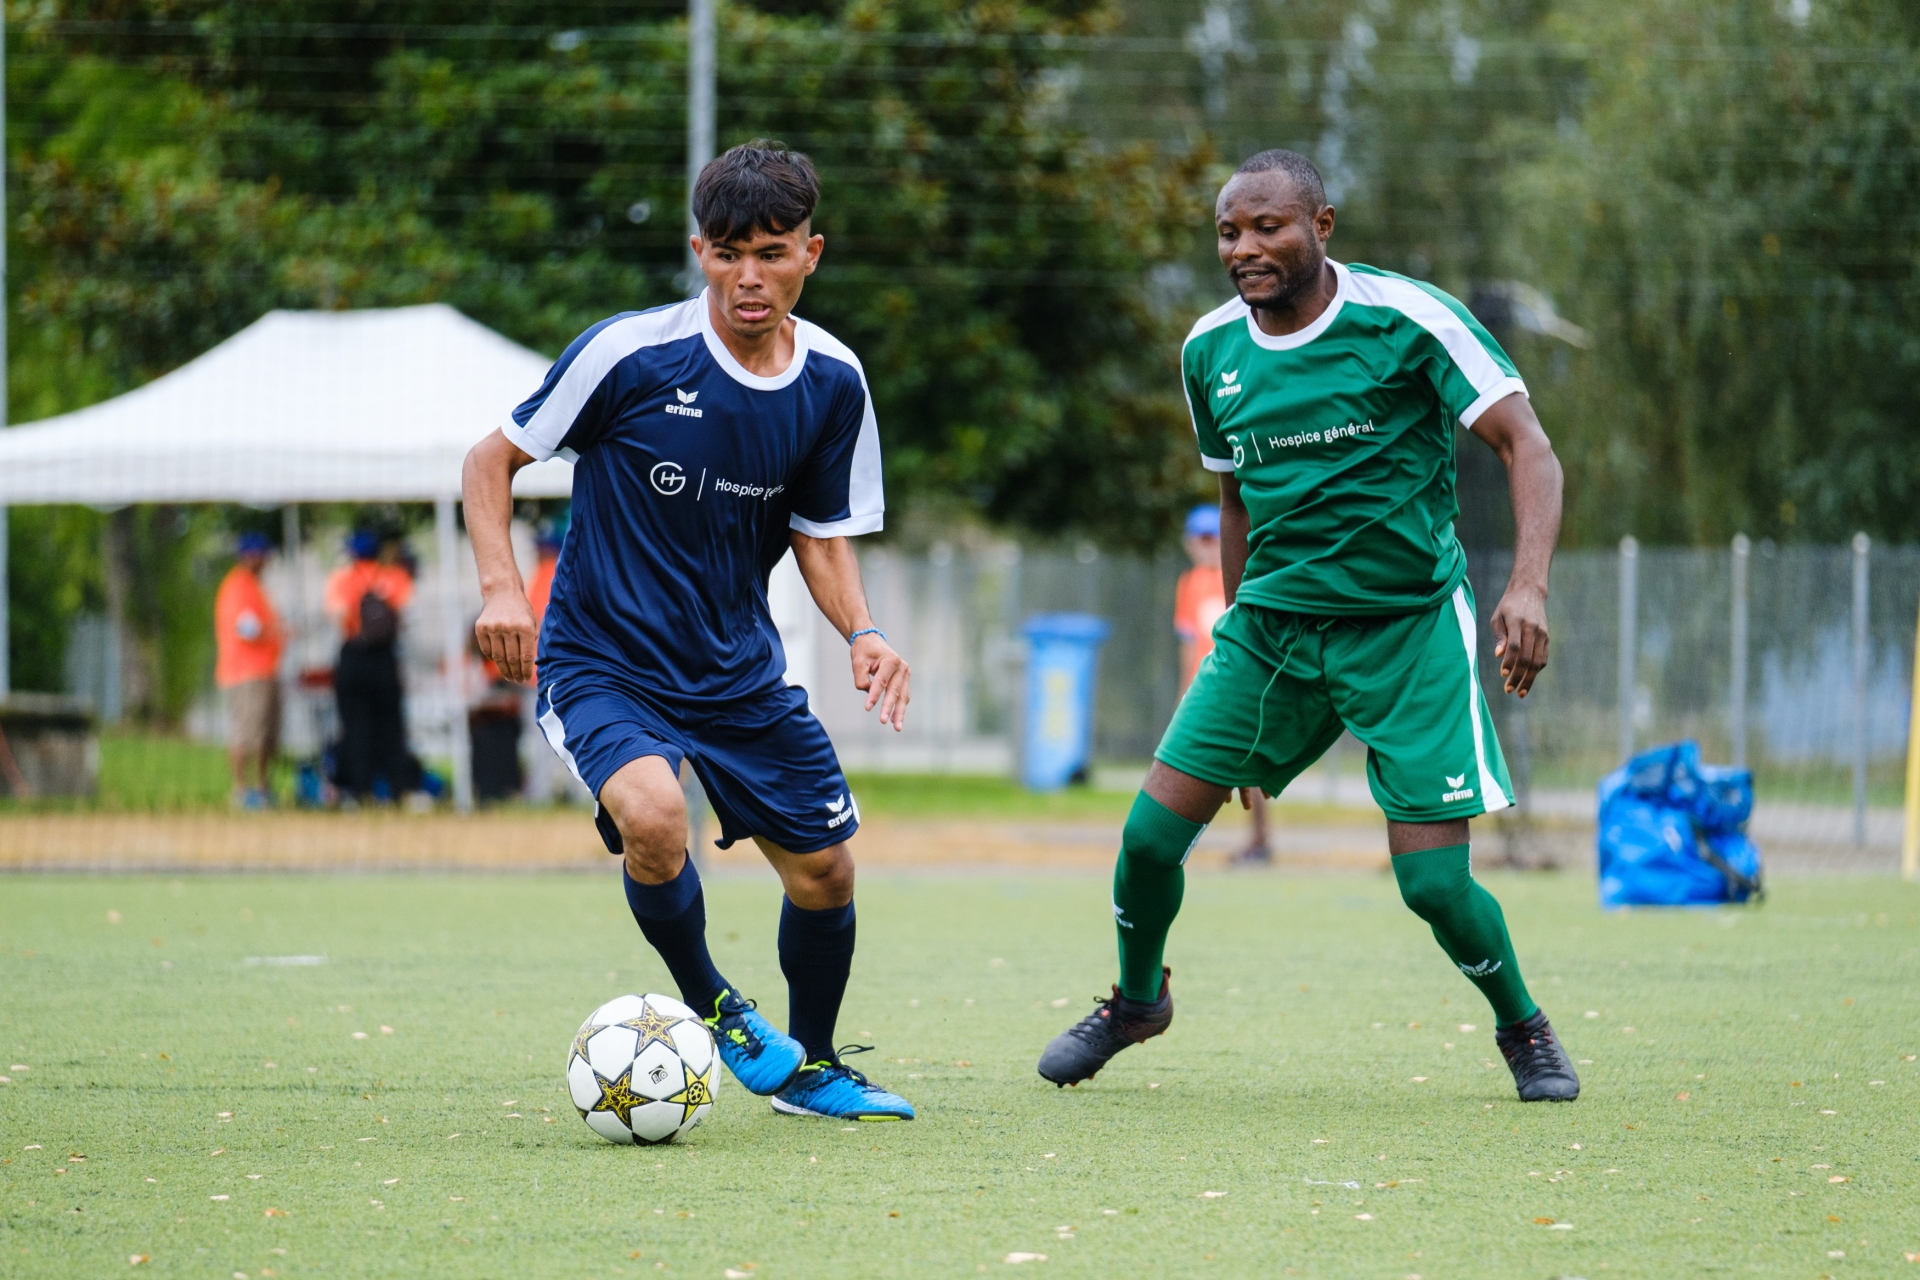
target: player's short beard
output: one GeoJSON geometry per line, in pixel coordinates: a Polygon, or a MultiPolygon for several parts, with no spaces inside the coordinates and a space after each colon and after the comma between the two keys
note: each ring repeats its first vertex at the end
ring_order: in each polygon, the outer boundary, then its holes
{"type": "Polygon", "coordinates": [[[1300,258],[1284,264],[1273,263],[1276,279],[1276,290],[1269,298],[1256,305],[1261,309],[1277,311],[1293,310],[1306,294],[1318,285],[1324,268],[1324,255],[1308,252],[1300,258]]]}

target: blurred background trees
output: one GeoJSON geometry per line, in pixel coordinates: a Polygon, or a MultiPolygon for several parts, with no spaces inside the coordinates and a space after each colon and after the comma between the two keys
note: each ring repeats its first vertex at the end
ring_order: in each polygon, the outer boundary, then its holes
{"type": "MultiPolygon", "coordinates": [[[[1512,347],[1569,469],[1569,542],[1719,542],[1737,531],[1784,540],[1836,540],[1858,528],[1898,541],[1920,533],[1920,331],[1916,308],[1920,10],[1896,0],[763,0],[720,7],[720,145],[771,135],[811,152],[824,175],[827,258],[802,307],[863,354],[884,424],[894,511],[1137,548],[1163,544],[1183,507],[1204,495],[1174,369],[1191,318],[1226,296],[1207,231],[1212,192],[1232,161],[1263,146],[1294,146],[1319,160],[1341,214],[1335,254],[1433,280],[1468,301],[1512,347]]],[[[9,0],[8,89],[11,420],[26,421],[102,399],[169,370],[274,307],[359,307],[442,299],[535,349],[552,352],[596,318],[683,297],[684,14],[679,4],[498,0],[9,0]]],[[[42,640],[107,590],[96,513],[13,512],[14,650],[23,685],[59,648],[42,640]]],[[[1505,529],[1498,466],[1466,444],[1464,537],[1495,546],[1505,529]]],[[[218,555],[218,520],[175,514],[154,527],[182,564],[218,555]]],[[[182,591],[211,570],[176,571],[182,591]]]]}

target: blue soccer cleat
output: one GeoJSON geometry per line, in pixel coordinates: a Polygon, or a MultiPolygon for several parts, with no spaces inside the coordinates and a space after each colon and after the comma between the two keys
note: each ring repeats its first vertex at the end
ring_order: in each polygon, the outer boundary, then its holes
{"type": "MultiPolygon", "coordinates": [[[[840,1061],[804,1064],[790,1083],[772,1097],[771,1104],[777,1112],[794,1115],[876,1122],[915,1119],[914,1107],[904,1099],[870,1082],[861,1074],[840,1061]]],[[[842,1054],[867,1051],[868,1047],[848,1046],[838,1051],[842,1054]]]]}
{"type": "Polygon", "coordinates": [[[720,1057],[740,1084],[754,1094],[765,1096],[776,1094],[800,1071],[805,1054],[800,1042],[777,1030],[755,1010],[754,1004],[727,988],[715,999],[715,1014],[704,1021],[713,1034],[720,1057]]]}

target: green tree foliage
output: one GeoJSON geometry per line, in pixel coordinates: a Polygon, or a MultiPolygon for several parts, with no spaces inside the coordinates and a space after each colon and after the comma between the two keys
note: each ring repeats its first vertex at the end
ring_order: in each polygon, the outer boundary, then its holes
{"type": "MultiPolygon", "coordinates": [[[[1125,40],[1088,50],[1081,112],[1104,138],[1213,139],[1227,159],[1281,144],[1317,158],[1341,213],[1335,253],[1429,279],[1492,314],[1508,281],[1535,285],[1593,339],[1584,351],[1512,324],[1503,329],[1569,470],[1568,540],[1605,543],[1627,532],[1662,542],[1719,542],[1737,531],[1797,540],[1837,540],[1857,529],[1900,540],[1920,535],[1920,454],[1913,447],[1920,377],[1916,280],[1920,224],[1920,8],[1895,0],[1210,0],[1126,0],[1125,40]]],[[[1471,475],[1484,450],[1463,445],[1463,500],[1492,508],[1505,504],[1498,475],[1471,475]]],[[[1226,293],[1202,246],[1195,246],[1195,308],[1226,293]]]]}
{"type": "Polygon", "coordinates": [[[1920,9],[1897,0],[1600,3],[1578,0],[1553,15],[1551,30],[1581,44],[1578,124],[1533,131],[1539,152],[1509,174],[1513,260],[1595,334],[1593,350],[1539,397],[1569,466],[1573,524],[1587,536],[1716,543],[1736,532],[1835,542],[1861,528],[1888,539],[1920,537],[1920,337],[1920,9]]]}
{"type": "Polygon", "coordinates": [[[12,685],[21,689],[57,691],[66,687],[65,659],[72,620],[83,612],[99,612],[104,602],[100,555],[101,517],[90,509],[69,507],[12,508],[9,515],[8,565],[10,590],[9,634],[12,685]]]}
{"type": "MultiPolygon", "coordinates": [[[[24,157],[29,284],[21,306],[67,361],[88,364],[87,390],[131,385],[189,357],[270,306],[362,306],[442,298],[535,348],[553,351],[604,315],[681,297],[684,244],[684,36],[678,10],[569,5],[186,0],[75,0],[39,8],[27,24],[40,82],[39,133],[24,157]]],[[[1154,263],[1185,252],[1202,193],[1193,159],[1090,146],[1068,120],[1057,72],[1071,57],[1059,41],[1102,31],[1112,16],[1097,0],[852,2],[843,6],[722,7],[721,144],[770,135],[811,152],[822,173],[828,256],[802,307],[862,352],[882,419],[895,505],[929,504],[1049,531],[1074,529],[1141,546],[1163,536],[1193,490],[1173,363],[1180,322],[1146,305],[1140,283],[1154,263]]],[[[60,405],[60,393],[26,389],[22,399],[60,405]]]]}
{"type": "MultiPolygon", "coordinates": [[[[1364,262],[1434,282],[1480,310],[1501,339],[1524,350],[1523,370],[1537,382],[1565,356],[1522,339],[1484,304],[1499,297],[1512,268],[1504,175],[1523,146],[1510,125],[1553,120],[1572,106],[1566,53],[1536,39],[1545,7],[1537,0],[1294,0],[1272,5],[1241,0],[1128,0],[1123,39],[1090,48],[1082,81],[1080,116],[1097,136],[1114,139],[1153,137],[1168,145],[1211,145],[1229,162],[1271,147],[1288,147],[1315,158],[1340,217],[1330,251],[1341,261],[1364,262]]],[[[1505,475],[1492,453],[1463,432],[1460,438],[1460,536],[1474,549],[1506,543],[1512,530],[1505,475]]],[[[1192,315],[1231,296],[1203,220],[1193,234],[1182,299],[1192,315]]]]}
{"type": "MultiPolygon", "coordinates": [[[[1080,116],[1096,135],[1113,139],[1152,137],[1174,146],[1205,141],[1231,164],[1262,149],[1285,146],[1314,158],[1340,215],[1334,254],[1431,280],[1465,298],[1477,282],[1496,278],[1503,264],[1501,176],[1513,152],[1501,129],[1510,120],[1552,119],[1565,97],[1563,55],[1533,39],[1545,9],[1540,0],[1293,0],[1266,4],[1237,0],[1126,0],[1125,39],[1088,50],[1080,116]]],[[[1223,299],[1228,292],[1203,222],[1193,243],[1205,298],[1223,299]]]]}
{"type": "MultiPolygon", "coordinates": [[[[684,293],[684,29],[679,6],[375,3],[345,0],[68,0],[15,11],[10,86],[17,290],[12,401],[14,421],[59,413],[125,390],[182,363],[274,307],[344,308],[445,300],[536,349],[554,351],[605,314],[667,303],[684,293]]],[[[723,6],[720,142],[773,135],[812,152],[823,175],[828,256],[802,307],[862,352],[882,418],[893,504],[1142,546],[1162,538],[1197,489],[1174,369],[1181,318],[1148,306],[1140,284],[1155,263],[1182,253],[1201,198],[1195,159],[1089,145],[1066,117],[1058,71],[1071,57],[1060,41],[1101,31],[1111,14],[1095,0],[1006,5],[976,0],[924,0],[907,4],[723,6]]],[[[170,716],[207,660],[156,599],[129,618],[137,645],[164,658],[148,710],[170,716]]],[[[141,571],[200,610],[207,546],[191,529],[141,516],[135,532],[161,560],[141,571]]],[[[31,579],[28,555],[95,564],[99,526],[17,513],[14,580],[31,579]]],[[[70,591],[15,610],[16,651],[52,643],[98,597],[70,591]]],[[[32,658],[21,680],[47,682],[59,664],[32,658]]]]}

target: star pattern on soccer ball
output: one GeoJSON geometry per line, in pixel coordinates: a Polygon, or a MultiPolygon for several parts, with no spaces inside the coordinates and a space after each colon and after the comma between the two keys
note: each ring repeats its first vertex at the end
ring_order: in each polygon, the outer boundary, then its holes
{"type": "Polygon", "coordinates": [[[632,1068],[630,1066],[617,1080],[609,1082],[596,1075],[595,1079],[601,1091],[601,1096],[589,1110],[593,1112],[610,1112],[616,1115],[623,1125],[631,1125],[630,1115],[633,1109],[651,1100],[634,1093],[631,1087],[632,1068]]]}
{"type": "Polygon", "coordinates": [[[641,1015],[618,1024],[633,1029],[640,1035],[635,1048],[636,1057],[651,1043],[658,1042],[677,1052],[677,1048],[668,1034],[671,1028],[683,1019],[663,1016],[648,1004],[641,1015]]]}
{"type": "Polygon", "coordinates": [[[697,1109],[710,1104],[714,1101],[711,1085],[712,1067],[704,1074],[697,1074],[682,1059],[681,1063],[685,1079],[682,1090],[665,1098],[665,1102],[682,1104],[683,1108],[682,1125],[692,1117],[697,1109]]]}
{"type": "Polygon", "coordinates": [[[581,1027],[576,1036],[573,1043],[573,1055],[590,1062],[587,1051],[587,1044],[593,1035],[604,1029],[607,1024],[596,1024],[589,1020],[587,1024],[581,1027]]]}

